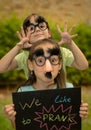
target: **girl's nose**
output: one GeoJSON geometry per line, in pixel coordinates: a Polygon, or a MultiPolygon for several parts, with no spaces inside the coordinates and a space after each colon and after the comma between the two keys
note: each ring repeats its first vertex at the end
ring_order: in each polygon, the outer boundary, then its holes
{"type": "Polygon", "coordinates": [[[35,31],[39,31],[40,29],[37,25],[35,28],[35,31]]]}
{"type": "Polygon", "coordinates": [[[47,72],[51,72],[53,69],[52,65],[48,59],[46,59],[45,66],[45,71],[47,72]]]}

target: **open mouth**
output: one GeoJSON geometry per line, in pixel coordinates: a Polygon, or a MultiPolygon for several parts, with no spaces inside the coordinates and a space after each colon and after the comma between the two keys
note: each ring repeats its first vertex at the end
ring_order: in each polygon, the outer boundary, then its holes
{"type": "Polygon", "coordinates": [[[47,72],[46,74],[45,72],[45,77],[49,78],[50,80],[52,77],[52,76],[51,72],[47,72]]]}

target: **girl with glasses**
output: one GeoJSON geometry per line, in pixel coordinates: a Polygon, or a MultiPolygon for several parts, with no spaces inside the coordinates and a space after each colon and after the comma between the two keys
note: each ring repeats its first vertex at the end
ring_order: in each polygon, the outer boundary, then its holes
{"type": "MultiPolygon", "coordinates": [[[[58,44],[53,41],[49,39],[45,39],[34,43],[30,49],[29,51],[28,64],[29,73],[29,77],[25,84],[18,89],[18,92],[32,91],[43,90],[54,89],[58,89],[65,88],[67,85],[65,81],[65,75],[62,64],[63,64],[62,55],[59,47],[58,44]]],[[[14,109],[14,104],[8,104],[10,105],[6,105],[4,111],[5,109],[5,113],[8,119],[10,119],[14,127],[15,127],[15,117],[16,113],[14,109]]],[[[88,104],[86,103],[81,103],[81,105],[79,109],[79,116],[83,119],[87,118],[88,112],[88,104]]]]}

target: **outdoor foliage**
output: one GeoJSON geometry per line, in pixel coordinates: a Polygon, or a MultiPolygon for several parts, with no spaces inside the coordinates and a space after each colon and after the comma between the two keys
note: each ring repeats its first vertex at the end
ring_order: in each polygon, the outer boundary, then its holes
{"type": "MultiPolygon", "coordinates": [[[[14,16],[10,19],[8,19],[4,21],[0,21],[0,58],[1,58],[11,49],[15,46],[18,41],[19,43],[19,40],[16,33],[17,29],[19,32],[21,25],[21,21],[14,16]]],[[[0,77],[0,81],[1,85],[3,81],[9,82],[7,81],[13,81],[18,80],[18,82],[21,78],[21,80],[24,79],[24,73],[22,71],[14,70],[13,71],[5,73],[6,74],[1,74],[0,77]]]]}
{"type": "MultiPolygon", "coordinates": [[[[74,39],[74,40],[80,49],[82,50],[86,57],[89,63],[89,67],[88,69],[84,71],[80,71],[73,68],[67,68],[68,77],[67,75],[68,80],[72,82],[76,85],[91,85],[90,74],[91,76],[91,67],[90,69],[91,63],[91,32],[91,26],[87,24],[81,23],[76,28],[73,33],[77,33],[78,35],[78,37],[74,39]]],[[[16,31],[19,30],[20,30],[21,24],[22,22],[14,16],[10,19],[8,19],[4,21],[0,21],[0,58],[2,58],[11,48],[15,46],[15,44],[20,40],[17,38],[16,31]]],[[[24,78],[25,77],[23,72],[18,70],[13,70],[15,71],[5,73],[0,75],[0,82],[7,81],[13,81],[18,80],[19,82],[21,78],[22,81],[24,78]]],[[[53,35],[53,38],[57,39],[55,40],[60,40],[60,37],[56,29],[56,25],[50,22],[49,24],[50,24],[53,35]]]]}
{"type": "Polygon", "coordinates": [[[76,29],[74,33],[77,33],[78,35],[78,36],[75,40],[75,41],[78,46],[82,51],[85,55],[87,59],[89,64],[89,68],[88,69],[84,71],[80,71],[75,69],[69,69],[68,72],[68,78],[76,84],[91,85],[90,74],[91,76],[91,25],[84,24],[80,24],[76,29]]]}

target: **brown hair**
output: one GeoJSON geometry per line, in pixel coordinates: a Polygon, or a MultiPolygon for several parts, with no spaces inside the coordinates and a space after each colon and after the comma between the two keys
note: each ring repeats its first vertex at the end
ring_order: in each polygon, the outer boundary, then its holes
{"type": "Polygon", "coordinates": [[[33,17],[35,17],[35,21],[40,20],[46,23],[47,24],[47,28],[50,30],[48,23],[45,19],[45,18],[35,13],[31,14],[27,17],[25,19],[23,23],[23,27],[25,34],[27,30],[27,27],[29,27],[31,22],[31,20],[29,20],[33,17]]]}

